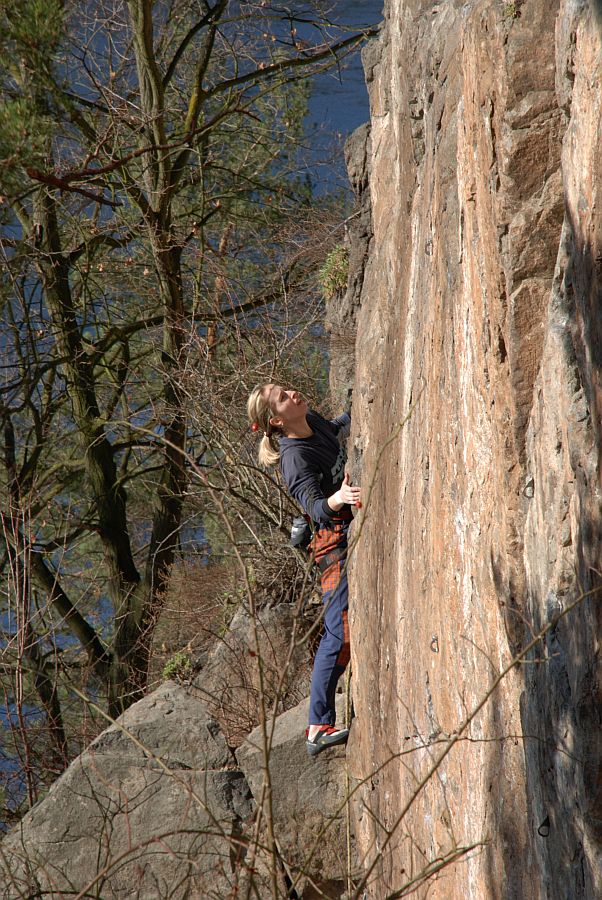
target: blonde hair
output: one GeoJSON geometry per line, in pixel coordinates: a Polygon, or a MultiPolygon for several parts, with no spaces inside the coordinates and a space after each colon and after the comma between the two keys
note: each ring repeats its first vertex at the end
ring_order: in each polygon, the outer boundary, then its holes
{"type": "Polygon", "coordinates": [[[264,466],[274,466],[278,464],[280,457],[278,431],[270,423],[270,419],[274,414],[270,408],[265,395],[266,384],[260,384],[253,389],[247,401],[247,410],[251,424],[257,424],[258,428],[263,434],[258,447],[258,462],[264,466]]]}

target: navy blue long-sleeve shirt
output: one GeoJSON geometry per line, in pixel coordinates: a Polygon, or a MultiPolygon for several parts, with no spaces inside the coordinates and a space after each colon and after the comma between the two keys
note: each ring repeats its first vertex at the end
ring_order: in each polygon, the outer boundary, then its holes
{"type": "Polygon", "coordinates": [[[329,524],[337,513],[332,511],[328,505],[327,498],[336,492],[341,486],[344,476],[346,457],[344,449],[338,440],[347,436],[350,429],[350,414],[346,413],[330,422],[314,411],[309,411],[306,418],[308,424],[314,433],[308,437],[298,438],[281,437],[280,442],[280,466],[283,477],[291,495],[297,500],[313,521],[322,524],[329,524]]]}

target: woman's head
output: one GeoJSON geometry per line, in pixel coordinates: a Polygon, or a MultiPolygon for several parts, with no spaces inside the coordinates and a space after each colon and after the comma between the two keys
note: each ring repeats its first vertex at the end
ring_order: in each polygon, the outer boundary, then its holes
{"type": "Polygon", "coordinates": [[[258,450],[259,461],[262,465],[273,466],[279,462],[279,435],[288,434],[300,420],[304,421],[308,410],[308,405],[298,391],[284,388],[278,384],[264,383],[254,388],[247,401],[247,408],[252,427],[263,433],[258,450]]]}

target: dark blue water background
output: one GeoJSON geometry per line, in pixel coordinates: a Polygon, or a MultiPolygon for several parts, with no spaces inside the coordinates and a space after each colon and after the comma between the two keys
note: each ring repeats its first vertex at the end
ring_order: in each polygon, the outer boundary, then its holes
{"type": "MultiPolygon", "coordinates": [[[[311,147],[309,157],[310,174],[315,191],[319,194],[336,186],[348,188],[342,150],[345,140],[354,130],[369,119],[368,96],[359,51],[356,50],[343,61],[342,65],[317,76],[313,84],[306,124],[310,133],[311,147]]],[[[369,0],[365,2],[351,0],[351,2],[337,2],[332,18],[349,28],[349,34],[363,29],[378,26],[382,19],[383,0],[369,0]]]]}

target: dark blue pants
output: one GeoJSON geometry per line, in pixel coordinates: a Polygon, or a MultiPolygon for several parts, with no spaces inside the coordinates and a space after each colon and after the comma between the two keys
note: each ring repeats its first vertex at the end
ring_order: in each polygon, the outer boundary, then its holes
{"type": "MultiPolygon", "coordinates": [[[[344,555],[321,574],[324,608],[323,625],[324,632],[315,657],[310,696],[309,725],[325,724],[334,725],[336,718],[335,700],[336,686],[349,661],[349,634],[347,617],[348,603],[348,586],[346,570],[346,556],[344,555]]],[[[314,550],[317,561],[335,548],[342,552],[347,546],[347,522],[333,529],[320,529],[316,534],[314,550]]]]}

